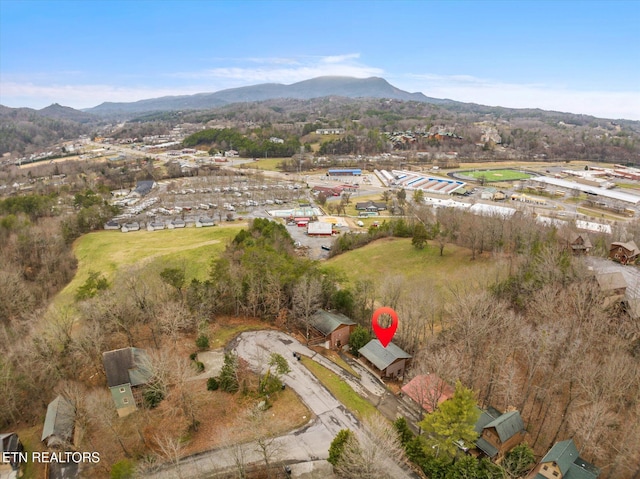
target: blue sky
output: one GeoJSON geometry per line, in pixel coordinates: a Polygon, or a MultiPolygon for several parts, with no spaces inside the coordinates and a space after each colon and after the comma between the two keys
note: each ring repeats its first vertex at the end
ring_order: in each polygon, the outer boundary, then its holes
{"type": "Polygon", "coordinates": [[[640,119],[640,1],[617,2],[597,1],[370,1],[157,1],[24,1],[0,0],[0,105],[42,108],[54,102],[77,108],[91,107],[106,101],[130,101],[167,95],[200,93],[267,82],[291,83],[323,75],[380,76],[401,89],[420,92],[432,97],[510,107],[533,107],[615,118],[640,119]]]}

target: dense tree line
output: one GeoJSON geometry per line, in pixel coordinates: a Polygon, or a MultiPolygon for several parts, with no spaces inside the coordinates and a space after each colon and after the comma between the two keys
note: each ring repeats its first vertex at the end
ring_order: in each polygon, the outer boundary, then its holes
{"type": "Polygon", "coordinates": [[[204,145],[211,146],[210,153],[215,153],[221,150],[236,149],[243,157],[290,157],[300,152],[300,143],[298,138],[289,136],[283,139],[283,143],[272,142],[270,138],[252,138],[234,129],[208,129],[192,134],[183,140],[183,145],[187,147],[192,147],[200,145],[204,145]]]}

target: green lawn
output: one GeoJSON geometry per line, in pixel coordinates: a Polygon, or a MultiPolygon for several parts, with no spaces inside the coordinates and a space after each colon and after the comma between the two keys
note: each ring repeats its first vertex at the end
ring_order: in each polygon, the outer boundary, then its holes
{"type": "Polygon", "coordinates": [[[262,170],[273,171],[282,171],[277,167],[287,158],[268,158],[264,159],[259,159],[256,161],[235,165],[235,167],[240,168],[249,168],[262,170]]]}
{"type": "Polygon", "coordinates": [[[403,276],[410,281],[419,281],[427,278],[443,292],[450,288],[486,285],[504,277],[502,266],[490,258],[480,257],[471,262],[471,251],[454,245],[446,244],[442,258],[437,243],[430,241],[425,249],[419,250],[413,247],[410,238],[389,238],[375,241],[366,246],[329,259],[328,264],[343,272],[352,284],[357,280],[367,278],[379,284],[383,279],[395,276],[403,276]]]}
{"type": "Polygon", "coordinates": [[[335,397],[339,401],[343,404],[361,420],[373,414],[377,414],[376,408],[370,403],[358,394],[345,382],[338,376],[323,366],[308,358],[303,356],[302,361],[305,366],[335,397]]]}
{"type": "Polygon", "coordinates": [[[98,271],[111,280],[118,269],[142,262],[159,262],[163,264],[185,265],[187,280],[194,278],[204,279],[209,269],[211,259],[223,251],[227,244],[239,231],[241,227],[214,227],[212,228],[190,228],[149,232],[143,231],[124,233],[117,231],[102,231],[87,234],[78,239],[73,246],[78,263],[78,270],[73,280],[60,292],[55,301],[55,306],[63,306],[71,303],[77,289],[87,279],[89,271],[98,271]]]}
{"type": "Polygon", "coordinates": [[[527,179],[531,177],[531,175],[520,171],[509,169],[497,169],[495,170],[482,170],[461,172],[462,174],[479,180],[484,177],[487,182],[508,181],[527,179]]]}

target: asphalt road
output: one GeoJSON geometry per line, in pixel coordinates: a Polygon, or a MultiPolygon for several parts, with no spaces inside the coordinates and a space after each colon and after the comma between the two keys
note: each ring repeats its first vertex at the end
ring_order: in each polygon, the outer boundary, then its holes
{"type": "MultiPolygon", "coordinates": [[[[277,352],[287,359],[291,370],[284,378],[284,383],[298,394],[316,417],[304,427],[276,439],[276,451],[272,461],[301,462],[328,458],[329,445],[339,430],[346,428],[356,432],[362,432],[362,427],[358,420],[299,362],[293,358],[293,351],[310,357],[338,373],[340,368],[284,333],[272,331],[243,332],[230,346],[257,371],[262,370],[266,367],[271,353],[277,352]]],[[[234,454],[232,448],[222,448],[186,458],[180,461],[179,465],[168,466],[160,471],[146,476],[153,479],[172,479],[177,477],[192,478],[205,478],[215,472],[234,467],[234,454]]],[[[246,463],[260,462],[262,458],[255,442],[242,445],[242,452],[246,463]]],[[[359,387],[363,392],[384,394],[384,390],[372,377],[367,377],[359,387]]],[[[390,477],[402,479],[415,477],[408,471],[395,464],[388,463],[392,471],[390,477]]]]}

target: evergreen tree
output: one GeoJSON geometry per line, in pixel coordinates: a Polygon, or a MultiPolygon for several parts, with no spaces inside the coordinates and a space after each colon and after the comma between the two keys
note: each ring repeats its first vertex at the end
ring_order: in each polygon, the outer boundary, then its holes
{"type": "Polygon", "coordinates": [[[237,376],[238,361],[236,355],[227,352],[224,357],[224,363],[219,378],[219,385],[221,389],[227,392],[234,392],[238,391],[239,387],[237,376]]]}
{"type": "Polygon", "coordinates": [[[466,444],[473,444],[478,436],[474,428],[480,414],[473,391],[464,387],[458,380],[454,396],[449,400],[442,403],[436,411],[425,416],[424,420],[419,423],[424,435],[427,449],[435,450],[435,455],[447,457],[453,460],[459,449],[454,442],[461,441],[466,444]]]}
{"type": "Polygon", "coordinates": [[[341,429],[331,443],[330,445],[329,452],[328,462],[335,466],[338,462],[342,454],[345,444],[349,438],[353,437],[353,432],[348,429],[341,429]]]}
{"type": "Polygon", "coordinates": [[[414,227],[413,235],[412,240],[412,245],[417,249],[424,249],[427,243],[428,234],[426,228],[422,222],[417,222],[414,227]]]}

